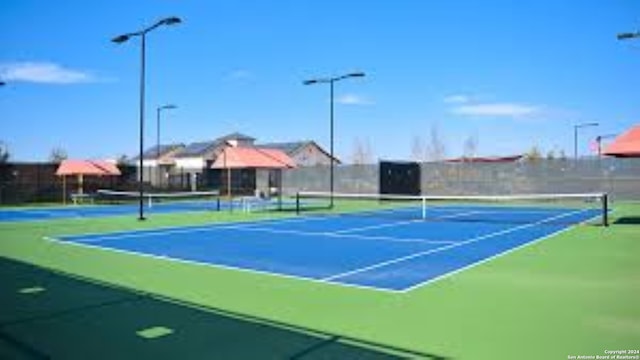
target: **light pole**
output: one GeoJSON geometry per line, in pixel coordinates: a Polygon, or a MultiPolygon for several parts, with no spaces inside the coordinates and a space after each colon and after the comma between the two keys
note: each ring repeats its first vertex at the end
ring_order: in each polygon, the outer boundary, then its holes
{"type": "Polygon", "coordinates": [[[635,38],[640,38],[640,31],[636,31],[638,32],[630,32],[620,33],[617,35],[617,39],[620,40],[627,40],[635,38]]]}
{"type": "Polygon", "coordinates": [[[157,135],[156,144],[157,142],[156,149],[156,164],[158,176],[158,185],[160,186],[162,179],[160,169],[160,162],[159,164],[160,156],[160,123],[162,109],[163,110],[177,109],[177,106],[172,104],[167,104],[162,106],[157,107],[157,135]]]}
{"type": "Polygon", "coordinates": [[[576,160],[577,162],[578,156],[578,130],[581,128],[596,126],[600,125],[599,124],[595,122],[591,122],[593,123],[586,123],[578,124],[574,125],[574,160],[576,160]]]}
{"type": "Polygon", "coordinates": [[[308,85],[326,83],[330,84],[330,208],[333,209],[334,205],[334,166],[335,161],[334,154],[334,83],[344,79],[358,77],[363,77],[366,75],[362,72],[355,72],[335,77],[311,79],[303,81],[303,85],[308,85]]]}
{"type": "Polygon", "coordinates": [[[145,62],[146,34],[155,29],[163,25],[172,25],[181,23],[181,19],[177,17],[167,17],[144,29],[139,31],[120,35],[112,39],[112,42],[119,44],[127,41],[133,37],[141,36],[141,62],[140,85],[140,98],[139,111],[140,115],[139,146],[139,177],[138,181],[139,191],[139,220],[145,220],[144,215],[144,202],[143,198],[144,194],[143,183],[143,161],[144,143],[143,139],[144,135],[144,122],[145,78],[145,62]]]}
{"type": "Polygon", "coordinates": [[[602,140],[605,139],[612,138],[618,135],[616,134],[608,134],[606,135],[600,135],[596,137],[596,138],[598,157],[601,157],[602,155],[602,140]]]}

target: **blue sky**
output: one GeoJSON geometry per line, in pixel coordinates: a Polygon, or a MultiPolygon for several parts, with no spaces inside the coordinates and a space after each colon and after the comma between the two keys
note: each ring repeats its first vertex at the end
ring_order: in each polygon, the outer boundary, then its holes
{"type": "Polygon", "coordinates": [[[351,159],[356,141],[368,145],[374,158],[410,159],[416,138],[428,145],[431,128],[437,128],[449,157],[461,156],[466,139],[476,138],[478,155],[506,155],[524,152],[534,146],[573,154],[573,124],[597,121],[601,126],[581,130],[580,153],[589,154],[589,143],[595,136],[619,133],[640,120],[640,40],[616,41],[616,33],[640,30],[640,2],[636,0],[568,0],[368,1],[364,0],[218,1],[191,0],[85,1],[3,0],[0,6],[0,77],[8,83],[0,91],[0,140],[7,144],[14,160],[46,160],[53,148],[62,147],[72,158],[114,158],[122,154],[136,155],[138,143],[139,38],[117,46],[109,40],[119,34],[139,30],[166,16],[181,16],[183,24],[159,28],[147,36],[147,114],[146,143],[153,146],[156,137],[155,108],[169,102],[180,108],[163,113],[162,143],[208,140],[238,130],[265,142],[313,139],[328,148],[329,88],[321,85],[302,86],[304,79],[339,75],[356,70],[366,72],[366,77],[336,82],[336,153],[346,161],[351,159]]]}

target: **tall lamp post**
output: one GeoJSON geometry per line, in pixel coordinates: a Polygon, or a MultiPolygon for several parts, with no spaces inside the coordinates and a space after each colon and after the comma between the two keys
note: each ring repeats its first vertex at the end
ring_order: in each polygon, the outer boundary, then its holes
{"type": "Polygon", "coordinates": [[[578,160],[578,130],[582,128],[589,127],[597,126],[600,125],[596,122],[591,122],[593,123],[586,123],[578,124],[574,125],[574,160],[578,160]]]}
{"type": "Polygon", "coordinates": [[[364,77],[366,73],[360,72],[354,72],[339,76],[327,78],[317,78],[303,81],[304,85],[322,84],[327,83],[330,85],[330,208],[334,208],[334,168],[335,164],[334,149],[334,83],[344,79],[358,77],[364,77]]]}
{"type": "Polygon", "coordinates": [[[158,185],[161,185],[162,179],[160,169],[160,162],[159,164],[160,156],[160,123],[162,109],[163,110],[177,109],[177,106],[172,104],[167,104],[162,106],[157,107],[157,128],[156,151],[156,164],[158,172],[158,185]]]}
{"type": "Polygon", "coordinates": [[[143,159],[144,145],[143,141],[144,133],[144,110],[145,88],[145,62],[146,34],[155,29],[163,25],[172,25],[181,23],[181,19],[177,17],[167,17],[144,29],[139,31],[120,35],[112,39],[112,42],[119,44],[127,41],[133,37],[141,37],[141,62],[140,85],[140,98],[139,111],[140,115],[139,146],[139,177],[138,181],[139,191],[139,220],[145,220],[144,215],[144,202],[143,198],[144,194],[143,181],[143,159]]]}
{"type": "Polygon", "coordinates": [[[627,40],[635,38],[640,38],[640,31],[636,31],[638,32],[627,32],[618,34],[617,37],[618,40],[627,40]]]}
{"type": "Polygon", "coordinates": [[[602,155],[602,140],[605,139],[612,138],[617,136],[617,134],[609,134],[605,135],[600,135],[596,137],[597,149],[598,157],[601,157],[602,155]]]}

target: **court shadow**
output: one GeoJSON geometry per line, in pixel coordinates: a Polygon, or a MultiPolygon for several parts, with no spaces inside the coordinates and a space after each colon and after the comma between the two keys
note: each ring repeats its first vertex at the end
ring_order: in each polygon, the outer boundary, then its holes
{"type": "Polygon", "coordinates": [[[628,216],[626,217],[621,217],[615,220],[613,224],[622,225],[640,225],[640,216],[628,216]]]}
{"type": "Polygon", "coordinates": [[[208,308],[193,304],[117,287],[7,259],[0,258],[0,358],[23,359],[285,359],[372,359],[447,359],[443,356],[383,345],[213,308],[208,308]]]}

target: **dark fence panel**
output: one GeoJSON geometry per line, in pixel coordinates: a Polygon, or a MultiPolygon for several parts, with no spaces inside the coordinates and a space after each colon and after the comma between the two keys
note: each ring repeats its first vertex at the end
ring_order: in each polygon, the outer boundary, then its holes
{"type": "MultiPolygon", "coordinates": [[[[0,204],[17,204],[35,202],[63,202],[63,185],[65,185],[67,195],[79,191],[80,185],[78,176],[67,176],[63,178],[55,174],[59,164],[51,163],[0,163],[0,204]]],[[[83,191],[87,193],[94,192],[99,189],[137,190],[136,167],[123,165],[119,166],[122,176],[84,176],[82,185],[83,191]]]]}
{"type": "MultiPolygon", "coordinates": [[[[640,200],[640,159],[607,159],[521,161],[509,163],[420,163],[421,192],[425,194],[446,195],[479,195],[545,193],[607,192],[615,199],[640,200]]],[[[16,204],[32,202],[62,202],[62,179],[54,174],[58,164],[46,163],[0,163],[0,204],[16,204]]],[[[147,191],[188,191],[194,189],[191,182],[196,181],[195,190],[219,190],[226,195],[228,187],[227,172],[223,170],[205,169],[188,170],[175,168],[159,170],[146,167],[144,171],[145,181],[144,186],[147,191]],[[164,180],[160,183],[152,181],[161,176],[164,180]]],[[[363,165],[338,165],[335,170],[335,188],[336,192],[359,193],[379,193],[380,168],[378,164],[363,165]]],[[[298,191],[329,191],[329,166],[316,166],[299,168],[283,171],[283,188],[285,193],[292,194],[298,191]]],[[[119,166],[123,175],[112,177],[85,177],[83,187],[85,192],[92,192],[102,188],[133,191],[138,190],[137,167],[128,165],[119,166]]],[[[256,188],[256,170],[232,170],[230,187],[233,195],[252,195],[256,188]]],[[[67,194],[77,191],[79,185],[76,176],[68,176],[66,180],[67,194]]]]}
{"type": "MultiPolygon", "coordinates": [[[[421,163],[421,190],[422,194],[445,195],[498,195],[503,194],[607,192],[614,198],[628,200],[640,200],[640,159],[630,159],[602,158],[604,159],[558,160],[541,159],[534,161],[522,161],[507,163],[457,163],[435,162],[421,163]]],[[[377,163],[366,165],[339,165],[335,173],[336,191],[351,193],[379,193],[379,167],[377,163]]],[[[285,171],[283,180],[285,192],[292,194],[298,191],[329,191],[329,173],[327,165],[315,167],[301,167],[285,171]]]]}

